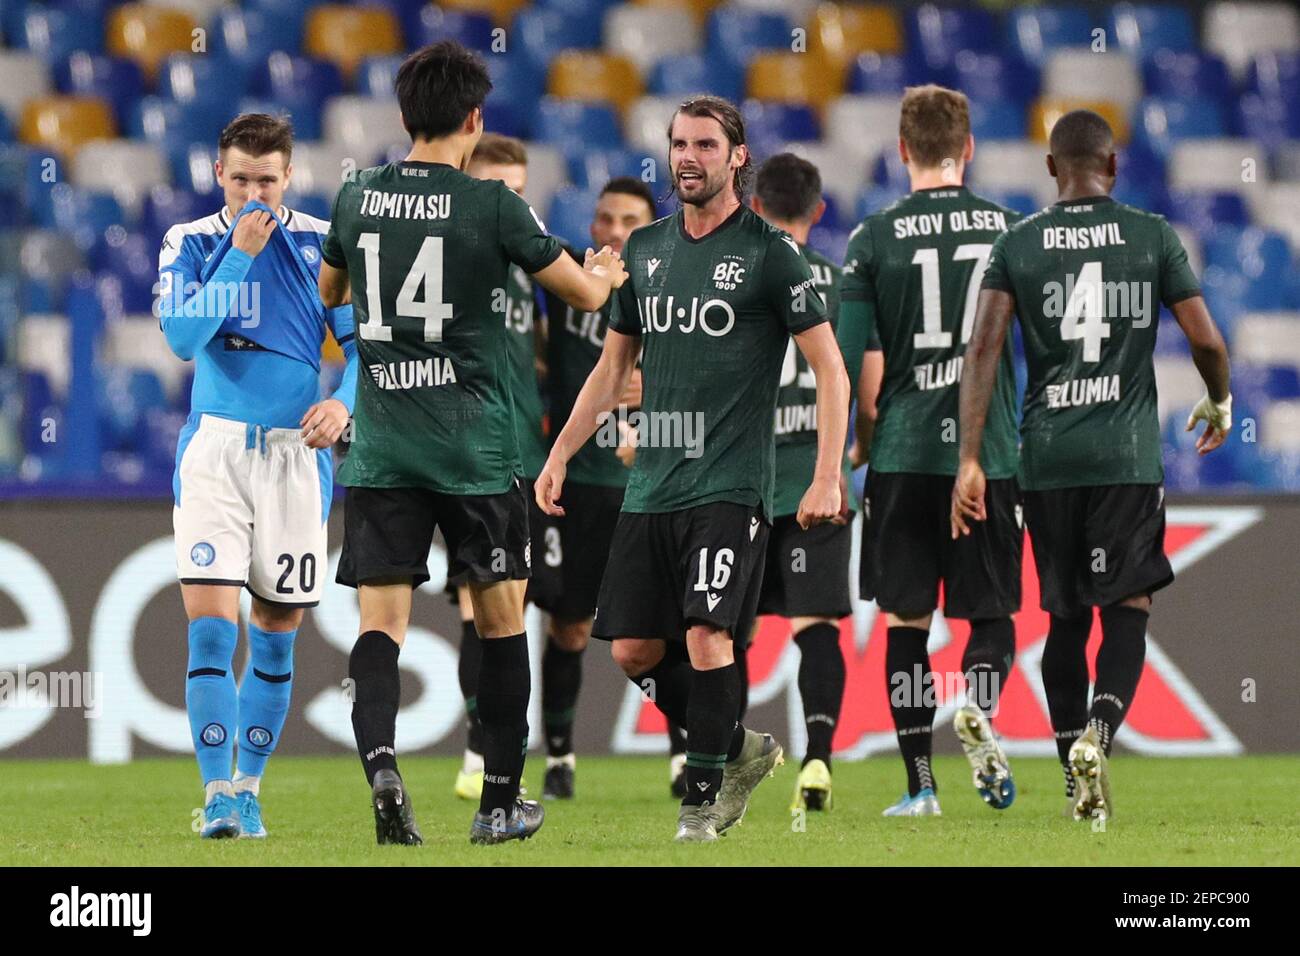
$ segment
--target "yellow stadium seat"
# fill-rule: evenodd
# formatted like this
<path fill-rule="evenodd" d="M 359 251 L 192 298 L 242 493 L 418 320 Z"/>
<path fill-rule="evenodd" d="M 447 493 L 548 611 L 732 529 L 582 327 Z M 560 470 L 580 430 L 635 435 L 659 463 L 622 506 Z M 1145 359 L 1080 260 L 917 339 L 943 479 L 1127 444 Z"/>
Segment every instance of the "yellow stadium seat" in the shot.
<path fill-rule="evenodd" d="M 531 0 L 442 0 L 438 5 L 444 8 L 465 12 L 481 13 L 491 16 L 495 24 L 502 27 L 508 27 L 518 11 L 530 5 Z"/>
<path fill-rule="evenodd" d="M 820 109 L 842 92 L 843 84 L 842 71 L 822 58 L 806 53 L 769 52 L 758 54 L 749 65 L 747 88 L 750 96 L 762 100 L 808 104 Z"/>
<path fill-rule="evenodd" d="M 810 31 L 808 51 L 842 67 L 862 51 L 897 55 L 903 51 L 903 32 L 897 13 L 892 7 L 880 5 L 843 5 L 835 3 L 824 3 L 818 7 Z"/>
<path fill-rule="evenodd" d="M 181 10 L 141 3 L 130 3 L 115 8 L 110 12 L 105 33 L 107 51 L 112 55 L 132 60 L 150 77 L 155 77 L 162 62 L 171 54 L 193 52 L 194 34 L 197 24 L 193 17 Z"/>
<path fill-rule="evenodd" d="M 91 140 L 112 139 L 117 136 L 112 110 L 106 102 L 97 97 L 67 96 L 49 96 L 29 100 L 24 107 L 19 126 L 20 139 L 26 143 L 45 147 L 70 158 L 83 145 Z"/>
<path fill-rule="evenodd" d="M 705 22 L 712 11 L 724 1 L 722 0 L 636 0 L 639 6 L 666 6 L 686 10 L 694 15 L 701 24 Z"/>
<path fill-rule="evenodd" d="M 1090 101 L 1059 97 L 1042 96 L 1031 104 L 1029 118 L 1029 135 L 1032 140 L 1042 143 L 1048 142 L 1051 129 L 1057 120 L 1066 113 L 1078 109 L 1089 109 L 1101 115 L 1110 125 L 1118 144 L 1127 144 L 1129 137 L 1129 122 L 1121 105 L 1107 101 Z"/>
<path fill-rule="evenodd" d="M 602 101 L 612 103 L 622 111 L 642 95 L 642 81 L 636 66 L 626 57 L 594 52 L 571 50 L 560 53 L 553 61 L 549 73 L 548 93 L 559 97 L 588 101 Z"/>
<path fill-rule="evenodd" d="M 348 6 L 340 4 L 328 4 L 312 8 L 305 25 L 304 34 L 305 51 L 312 56 L 334 63 L 349 78 L 362 61 L 369 57 L 395 54 L 402 51 L 403 45 L 399 24 L 391 11 L 383 7 Z"/>

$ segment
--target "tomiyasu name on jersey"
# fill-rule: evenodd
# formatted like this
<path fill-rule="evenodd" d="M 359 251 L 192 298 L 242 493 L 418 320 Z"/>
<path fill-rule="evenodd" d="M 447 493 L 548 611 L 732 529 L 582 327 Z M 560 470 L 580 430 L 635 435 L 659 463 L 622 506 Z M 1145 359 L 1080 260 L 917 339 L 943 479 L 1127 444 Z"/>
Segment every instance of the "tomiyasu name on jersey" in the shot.
<path fill-rule="evenodd" d="M 179 463 L 204 414 L 266 428 L 298 428 L 303 413 L 320 399 L 320 356 L 327 326 L 332 329 L 348 360 L 343 380 L 333 396 L 352 411 L 355 390 L 356 356 L 351 305 L 328 310 L 320 302 L 316 282 L 321 260 L 320 247 L 329 223 L 283 206 L 276 215 L 279 222 L 261 253 L 253 258 L 231 245 L 235 223 L 227 210 L 168 229 L 160 248 L 158 317 L 171 349 L 184 360 L 195 359 L 190 415 L 179 437 L 174 492 L 179 502 Z M 319 450 L 323 511 L 328 511 L 333 479 L 328 448 Z M 260 202 L 249 202 L 240 212 L 272 211 Z"/>

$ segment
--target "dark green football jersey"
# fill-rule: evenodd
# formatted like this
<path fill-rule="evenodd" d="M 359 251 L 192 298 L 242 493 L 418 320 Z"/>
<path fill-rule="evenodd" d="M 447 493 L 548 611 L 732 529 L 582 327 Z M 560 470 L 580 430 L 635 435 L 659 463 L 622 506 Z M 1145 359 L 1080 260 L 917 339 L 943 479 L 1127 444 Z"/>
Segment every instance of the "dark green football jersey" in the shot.
<path fill-rule="evenodd" d="M 981 198 L 961 186 L 918 190 L 865 220 L 850 234 L 841 293 L 844 300 L 867 300 L 886 362 L 870 456 L 871 467 L 877 471 L 956 475 L 959 440 L 959 388 L 965 349 L 972 329 L 981 276 L 995 240 L 1018 216 L 1013 212 Z M 1005 479 L 1016 474 L 1017 448 L 1013 351 L 1009 340 L 1000 359 L 994 396 L 989 409 L 981 458 L 987 476 Z"/>
<path fill-rule="evenodd" d="M 359 364 L 352 447 L 339 475 L 343 485 L 369 487 L 420 487 L 447 494 L 478 495 L 503 493 L 522 471 L 511 382 L 509 332 L 504 318 L 511 262 L 532 274 L 560 256 L 559 243 L 547 234 L 528 204 L 498 181 L 478 181 L 445 164 L 403 161 L 364 170 L 338 192 L 322 254 L 326 262 L 348 270 L 356 319 Z"/>
<path fill-rule="evenodd" d="M 536 479 L 545 463 L 547 450 L 543 427 L 544 407 L 538 381 L 535 303 L 531 281 L 521 267 L 511 264 L 505 303 L 505 324 L 508 334 L 509 364 L 521 463 L 525 478 Z"/>
<path fill-rule="evenodd" d="M 1180 240 L 1164 218 L 1102 197 L 1060 202 L 1023 220 L 995 243 L 982 287 L 1013 293 L 1021 326 L 1028 372 L 1022 424 L 1021 485 L 1032 490 L 1094 485 L 1162 483 L 1163 473 L 1153 357 L 1160 304 L 1169 305 L 1201 293 Z"/>
<path fill-rule="evenodd" d="M 782 366 L 775 418 L 776 464 L 774 514 L 780 516 L 796 514 L 802 497 L 811 483 L 815 471 L 817 447 L 816 379 L 812 369 L 794 341 L 790 338 Z M 824 256 L 807 246 L 800 246 L 812 269 L 814 286 L 826 306 L 828 318 L 834 324 L 838 323 L 840 268 Z M 849 506 L 856 509 L 856 501 L 850 496 Z"/>
<path fill-rule="evenodd" d="M 557 434 L 569 418 L 578 395 L 597 362 L 601 354 L 613 299 L 597 312 L 584 312 L 574 309 L 557 296 L 548 292 L 545 297 L 548 318 L 547 375 L 553 433 Z M 567 479 L 576 483 L 621 488 L 626 486 L 630 471 L 617 457 L 615 445 L 602 443 L 603 434 L 590 438 L 567 464 Z"/>
<path fill-rule="evenodd" d="M 742 206 L 714 231 L 697 240 L 686 235 L 682 211 L 633 232 L 623 252 L 629 276 L 615 296 L 609 328 L 642 338 L 643 402 L 636 458 L 622 510 L 639 513 L 672 512 L 721 500 L 762 507 L 770 522 L 774 490 L 774 416 L 779 379 L 790 335 L 826 321 L 826 307 L 815 290 L 812 270 L 793 239 Z"/>

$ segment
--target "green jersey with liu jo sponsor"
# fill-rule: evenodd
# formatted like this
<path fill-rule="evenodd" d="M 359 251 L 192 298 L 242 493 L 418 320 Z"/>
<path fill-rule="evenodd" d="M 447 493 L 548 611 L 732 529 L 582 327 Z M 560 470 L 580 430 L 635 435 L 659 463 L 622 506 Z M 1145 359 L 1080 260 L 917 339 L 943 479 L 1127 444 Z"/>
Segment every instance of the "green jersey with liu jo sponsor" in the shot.
<path fill-rule="evenodd" d="M 359 364 L 352 448 L 339 474 L 343 485 L 367 487 L 421 487 L 448 495 L 502 494 L 523 473 L 511 384 L 510 331 L 503 317 L 512 262 L 530 274 L 548 266 L 562 253 L 558 241 L 548 235 L 527 203 L 499 181 L 479 181 L 446 164 L 404 161 L 364 170 L 343 185 L 335 200 L 330 230 L 321 250 L 326 263 L 348 269 L 356 318 Z"/>
<path fill-rule="evenodd" d="M 918 190 L 864 220 L 850 235 L 841 293 L 844 300 L 864 300 L 869 306 L 868 315 L 883 348 L 885 367 L 870 458 L 872 470 L 956 475 L 959 439 L 959 388 L 965 349 L 971 333 L 981 279 L 995 240 L 1018 215 L 958 186 Z M 994 396 L 989 409 L 981 457 L 986 474 L 993 479 L 1016 475 L 1017 449 L 1013 355 L 1010 339 L 1001 354 Z"/>
<path fill-rule="evenodd" d="M 547 314 L 547 390 L 550 397 L 550 411 L 553 433 L 557 434 L 568 420 L 579 393 L 600 357 L 612 306 L 612 298 L 597 312 L 585 312 L 575 309 L 550 292 L 545 295 Z M 575 483 L 619 488 L 626 487 L 630 471 L 617 457 L 616 446 L 605 441 L 608 436 L 602 433 L 594 436 L 583 445 L 567 464 L 567 480 Z M 581 261 L 573 250 L 567 250 L 576 260 Z"/>
<path fill-rule="evenodd" d="M 1021 435 L 1021 485 L 1031 490 L 1110 484 L 1155 484 L 1164 481 L 1153 360 L 1160 304 L 1167 306 L 1201 293 L 1180 240 L 1164 218 L 1099 196 L 1055 204 L 1019 222 L 995 243 L 982 287 L 1012 293 L 1022 331 L 1028 372 Z"/>
<path fill-rule="evenodd" d="M 511 388 L 523 476 L 535 480 L 546 462 L 547 448 L 543 422 L 545 413 L 538 377 L 537 361 L 539 353 L 537 338 L 536 307 L 531 280 L 521 267 L 511 264 L 505 300 L 505 324 L 507 331 Z"/>
<path fill-rule="evenodd" d="M 775 417 L 776 449 L 774 515 L 779 516 L 795 514 L 815 472 L 817 444 L 816 378 L 808 362 L 791 337 L 783 360 Z M 800 246 L 812 269 L 815 288 L 826 306 L 828 317 L 833 325 L 838 322 L 841 269 L 822 254 L 806 246 Z M 849 495 L 848 507 L 856 509 L 856 501 Z"/>
<path fill-rule="evenodd" d="M 790 335 L 826 321 L 826 307 L 815 290 L 812 269 L 793 239 L 742 205 L 713 232 L 694 240 L 685 231 L 682 211 L 633 232 L 623 252 L 629 276 L 615 297 L 609 328 L 642 339 L 643 396 L 636 461 L 628 483 L 622 510 L 639 513 L 672 512 L 718 501 L 761 506 L 771 521 L 774 490 L 774 419 L 778 386 Z"/>

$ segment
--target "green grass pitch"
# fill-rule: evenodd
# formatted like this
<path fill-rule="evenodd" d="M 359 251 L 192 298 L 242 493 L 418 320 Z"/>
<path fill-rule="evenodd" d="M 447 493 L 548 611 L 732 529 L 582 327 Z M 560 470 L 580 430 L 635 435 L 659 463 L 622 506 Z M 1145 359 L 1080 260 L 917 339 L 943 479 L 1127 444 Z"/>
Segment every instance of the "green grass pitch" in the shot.
<path fill-rule="evenodd" d="M 201 841 L 190 825 L 201 795 L 192 759 L 153 759 L 114 767 L 68 761 L 0 761 L 1 865 L 597 865 L 1294 865 L 1300 862 L 1300 758 L 1292 756 L 1155 760 L 1119 754 L 1111 763 L 1116 815 L 1103 832 L 1064 817 L 1060 767 L 1050 759 L 1014 759 L 1019 795 L 1013 808 L 999 814 L 978 801 L 961 757 L 939 757 L 935 767 L 944 814 L 940 819 L 882 819 L 879 811 L 897 797 L 903 774 L 895 756 L 835 764 L 836 802 L 832 812 L 799 819 L 787 809 L 797 771 L 792 760 L 759 787 L 744 823 L 715 845 L 674 846 L 676 806 L 668 794 L 666 759 L 645 757 L 579 757 L 576 800 L 548 806 L 546 825 L 533 840 L 494 847 L 471 847 L 466 836 L 474 807 L 451 795 L 457 761 L 452 758 L 403 758 L 401 765 L 426 842 L 418 848 L 376 846 L 367 789 L 355 757 L 274 758 L 263 784 L 262 799 L 269 840 Z M 535 792 L 540 789 L 543 761 L 533 756 L 524 777 Z"/>

